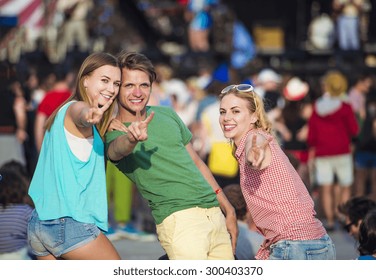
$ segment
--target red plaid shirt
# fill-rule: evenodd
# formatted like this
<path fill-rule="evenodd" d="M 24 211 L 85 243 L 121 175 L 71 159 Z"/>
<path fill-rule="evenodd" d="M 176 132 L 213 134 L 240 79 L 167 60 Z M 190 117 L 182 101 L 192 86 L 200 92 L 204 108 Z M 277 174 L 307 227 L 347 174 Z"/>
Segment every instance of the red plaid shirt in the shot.
<path fill-rule="evenodd" d="M 257 170 L 251 169 L 245 158 L 246 158 L 245 146 L 248 135 L 257 133 L 265 137 L 265 139 L 273 138 L 271 135 L 261 130 L 250 130 L 241 141 L 236 151 L 236 157 L 239 163 L 240 173 L 240 182 L 243 194 L 252 217 L 260 233 L 265 236 L 265 240 L 256 256 L 257 259 L 269 259 L 269 246 L 280 240 L 312 240 L 321 238 L 326 232 L 321 222 L 315 218 L 316 213 L 314 209 L 314 203 L 299 175 L 291 164 L 274 138 L 269 144 L 272 155 L 272 159 L 270 165 L 266 168 L 262 170 Z"/>

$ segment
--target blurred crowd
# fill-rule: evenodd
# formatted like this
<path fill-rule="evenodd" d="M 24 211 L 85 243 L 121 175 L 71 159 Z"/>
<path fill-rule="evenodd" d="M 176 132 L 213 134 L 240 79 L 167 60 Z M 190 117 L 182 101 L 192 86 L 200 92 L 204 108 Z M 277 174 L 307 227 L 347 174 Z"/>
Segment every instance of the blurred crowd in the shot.
<path fill-rule="evenodd" d="M 223 88 L 230 84 L 250 84 L 263 99 L 276 136 L 316 202 L 317 210 L 328 231 L 335 230 L 338 224 L 346 222 L 337 207 L 356 196 L 367 196 L 376 201 L 376 76 L 373 67 L 350 73 L 334 65 L 321 73 L 314 75 L 283 71 L 257 63 L 257 48 L 251 34 L 237 18 L 233 10 L 220 1 L 137 1 L 139 8 L 167 35 L 187 38 L 178 44 L 163 43 L 160 47 L 163 58 L 154 61 L 158 78 L 153 86 L 150 105 L 169 106 L 175 110 L 193 134 L 192 142 L 195 149 L 205 162 L 209 162 L 213 144 L 227 142 L 219 126 L 219 105 L 218 96 Z M 114 53 L 121 49 L 148 51 L 139 34 L 133 35 L 135 31 L 118 23 L 118 1 L 92 0 L 45 0 L 46 14 L 52 12 L 40 43 L 43 54 L 26 60 L 21 49 L 7 49 L 7 55 L 2 56 L 0 75 L 0 167 L 13 159 L 26 167 L 28 179 L 33 175 L 43 137 L 45 121 L 59 105 L 72 94 L 78 64 L 88 53 L 106 50 Z M 371 8 L 370 1 L 355 1 L 333 0 L 333 11 L 336 17 L 331 17 L 328 26 L 339 23 L 338 35 L 333 35 L 334 27 L 328 31 L 329 37 L 315 38 L 321 34 L 314 33 L 311 43 L 318 48 L 337 47 L 343 50 L 360 50 L 367 39 L 369 15 Z M 144 202 L 133 189 L 128 192 L 132 199 L 127 200 L 126 215 L 114 223 L 128 224 L 136 221 L 139 230 L 132 228 L 126 237 L 143 240 L 155 240 L 142 231 L 154 233 L 154 226 Z M 239 182 L 239 174 L 235 171 L 230 174 L 225 171 L 212 171 L 222 188 Z M 23 37 L 15 32 L 8 40 L 19 40 L 9 46 L 22 46 Z M 215 45 L 212 36 L 226 40 Z M 182 71 L 183 65 L 190 71 Z"/>

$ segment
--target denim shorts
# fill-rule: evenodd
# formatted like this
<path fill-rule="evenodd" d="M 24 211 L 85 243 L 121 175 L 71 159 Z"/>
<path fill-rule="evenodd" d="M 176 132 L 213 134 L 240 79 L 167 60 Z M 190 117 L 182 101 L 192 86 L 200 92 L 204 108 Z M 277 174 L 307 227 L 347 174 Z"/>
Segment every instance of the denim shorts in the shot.
<path fill-rule="evenodd" d="M 100 232 L 99 228 L 94 224 L 78 222 L 70 217 L 64 217 L 52 220 L 40 220 L 36 211 L 34 210 L 30 218 L 28 226 L 28 243 L 31 254 L 32 253 L 36 256 L 46 256 L 50 254 L 54 255 L 55 257 L 59 257 L 64 254 L 80 247 L 94 240 L 99 236 Z"/>
<path fill-rule="evenodd" d="M 329 236 L 326 233 L 322 238 L 314 240 L 281 240 L 270 246 L 270 254 L 269 259 L 272 260 L 336 260 L 336 252 L 334 244 Z"/>
<path fill-rule="evenodd" d="M 366 152 L 360 151 L 362 152 L 357 152 L 355 155 L 355 166 L 358 168 L 376 168 L 376 154 L 371 152 Z"/>

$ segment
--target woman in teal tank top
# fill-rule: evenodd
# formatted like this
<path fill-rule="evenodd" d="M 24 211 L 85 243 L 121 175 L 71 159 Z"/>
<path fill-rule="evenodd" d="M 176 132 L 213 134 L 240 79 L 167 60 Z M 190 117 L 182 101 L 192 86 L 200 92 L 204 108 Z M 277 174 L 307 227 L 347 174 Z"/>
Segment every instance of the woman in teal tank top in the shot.
<path fill-rule="evenodd" d="M 121 259 L 113 245 L 101 231 L 107 231 L 108 220 L 105 173 L 104 146 L 102 138 L 107 127 L 114 108 L 113 100 L 117 96 L 121 82 L 121 72 L 116 58 L 108 53 L 94 53 L 87 57 L 79 70 L 74 94 L 53 113 L 46 123 L 46 129 L 36 169 L 29 188 L 29 193 L 35 205 L 35 209 L 29 222 L 28 229 L 28 237 L 32 253 L 39 259 Z"/>

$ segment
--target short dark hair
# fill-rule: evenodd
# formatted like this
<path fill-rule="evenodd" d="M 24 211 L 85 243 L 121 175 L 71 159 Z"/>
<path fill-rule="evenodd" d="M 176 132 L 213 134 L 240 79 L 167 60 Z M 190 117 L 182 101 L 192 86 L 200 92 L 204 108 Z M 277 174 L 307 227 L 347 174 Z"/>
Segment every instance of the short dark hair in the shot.
<path fill-rule="evenodd" d="M 232 204 L 235 209 L 236 215 L 239 220 L 244 220 L 245 216 L 247 212 L 247 208 L 245 200 L 241 190 L 241 187 L 237 184 L 231 184 L 229 185 L 224 187 L 223 190 L 227 198 L 231 204 Z"/>
<path fill-rule="evenodd" d="M 125 68 L 131 70 L 138 70 L 147 73 L 151 84 L 156 80 L 157 76 L 155 69 L 150 59 L 143 54 L 135 52 L 133 52 L 121 51 L 117 56 L 119 63 L 121 68 Z"/>
<path fill-rule="evenodd" d="M 349 217 L 350 222 L 356 224 L 358 223 L 358 221 L 363 219 L 370 210 L 375 209 L 376 209 L 376 202 L 373 200 L 369 198 L 362 196 L 358 197 L 354 197 L 349 200 L 345 203 L 340 205 L 338 208 L 339 212 Z"/>
<path fill-rule="evenodd" d="M 16 172 L 18 172 L 20 175 L 21 176 L 27 180 L 27 184 L 29 184 L 31 177 L 25 165 L 19 161 L 13 159 L 6 162 L 1 166 L 1 170 L 8 170 Z"/>
<path fill-rule="evenodd" d="M 0 169 L 0 208 L 6 208 L 10 204 L 21 204 L 25 203 L 27 195 L 28 189 L 26 182 L 20 173 L 13 170 L 7 169 Z"/>
<path fill-rule="evenodd" d="M 376 252 L 376 209 L 369 211 L 365 217 L 364 218 L 360 226 L 359 231 L 359 244 L 358 248 L 360 255 L 374 255 Z"/>

